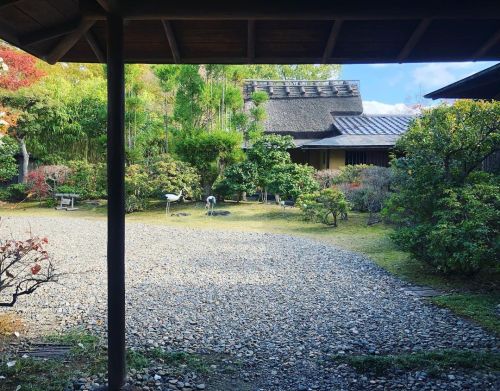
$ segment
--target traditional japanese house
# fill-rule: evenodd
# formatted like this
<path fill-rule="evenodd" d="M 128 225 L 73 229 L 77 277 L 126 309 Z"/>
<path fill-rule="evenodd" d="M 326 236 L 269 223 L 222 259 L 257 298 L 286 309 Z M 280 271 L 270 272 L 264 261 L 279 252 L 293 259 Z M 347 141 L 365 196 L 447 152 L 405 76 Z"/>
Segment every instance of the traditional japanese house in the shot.
<path fill-rule="evenodd" d="M 348 80 L 302 81 L 285 81 L 251 80 L 245 83 L 244 91 L 245 103 L 248 109 L 252 106 L 251 97 L 254 91 L 265 91 L 270 99 L 265 104 L 267 115 L 264 125 L 265 132 L 282 135 L 290 135 L 294 138 L 295 148 L 290 151 L 293 161 L 300 163 L 307 163 L 318 169 L 335 169 L 350 164 L 372 164 L 382 166 L 388 166 L 390 152 L 396 141 L 406 130 L 413 116 L 405 115 L 363 115 L 363 108 L 358 81 Z"/>

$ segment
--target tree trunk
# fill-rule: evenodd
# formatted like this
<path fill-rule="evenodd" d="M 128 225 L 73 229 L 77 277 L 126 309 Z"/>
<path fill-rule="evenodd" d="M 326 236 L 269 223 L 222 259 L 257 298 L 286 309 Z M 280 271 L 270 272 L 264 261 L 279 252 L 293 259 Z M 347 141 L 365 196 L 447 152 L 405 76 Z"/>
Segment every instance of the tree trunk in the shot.
<path fill-rule="evenodd" d="M 24 138 L 18 138 L 22 159 L 21 165 L 18 178 L 19 183 L 26 183 L 27 179 L 29 163 L 29 155 Z"/>

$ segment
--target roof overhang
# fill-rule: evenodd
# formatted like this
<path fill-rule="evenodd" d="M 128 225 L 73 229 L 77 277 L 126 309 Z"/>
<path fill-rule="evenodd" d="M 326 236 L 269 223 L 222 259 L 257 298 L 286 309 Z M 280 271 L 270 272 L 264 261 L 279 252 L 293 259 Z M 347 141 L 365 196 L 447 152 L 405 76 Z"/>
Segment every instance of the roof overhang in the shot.
<path fill-rule="evenodd" d="M 280 0 L 255 0 L 248 2 L 229 0 L 208 1 L 204 0 L 165 1 L 149 0 L 124 0 L 113 2 L 125 20 L 125 61 L 143 63 L 380 63 L 480 60 L 500 60 L 500 3 L 496 0 L 456 1 L 452 0 L 405 2 L 404 7 L 397 0 L 314 0 L 302 1 Z M 0 5 L 0 37 L 30 53 L 51 63 L 59 61 L 74 62 L 105 62 L 108 0 L 1 0 Z"/>
<path fill-rule="evenodd" d="M 444 98 L 455 99 L 463 98 L 470 99 L 485 99 L 489 100 L 496 99 L 496 100 L 500 99 L 500 63 L 493 66 L 469 76 L 465 78 L 425 95 L 425 98 L 440 99 Z"/>
<path fill-rule="evenodd" d="M 360 148 L 367 149 L 388 149 L 393 147 L 400 136 L 396 135 L 340 135 L 315 141 L 305 144 L 301 147 L 304 149 L 356 149 Z"/>

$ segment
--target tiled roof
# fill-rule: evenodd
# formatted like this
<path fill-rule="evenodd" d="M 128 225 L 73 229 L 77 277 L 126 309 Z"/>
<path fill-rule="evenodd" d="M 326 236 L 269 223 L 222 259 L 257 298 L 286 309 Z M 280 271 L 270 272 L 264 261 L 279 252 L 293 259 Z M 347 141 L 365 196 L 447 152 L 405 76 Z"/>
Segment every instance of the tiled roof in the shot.
<path fill-rule="evenodd" d="M 366 115 L 350 116 L 334 116 L 333 121 L 334 126 L 341 134 L 348 135 L 400 135 L 406 132 L 410 123 L 415 117 L 407 115 Z"/>
<path fill-rule="evenodd" d="M 313 141 L 302 146 L 303 149 L 326 148 L 388 148 L 393 147 L 400 136 L 395 134 L 389 135 L 385 134 L 365 135 L 355 135 L 345 134 Z"/>

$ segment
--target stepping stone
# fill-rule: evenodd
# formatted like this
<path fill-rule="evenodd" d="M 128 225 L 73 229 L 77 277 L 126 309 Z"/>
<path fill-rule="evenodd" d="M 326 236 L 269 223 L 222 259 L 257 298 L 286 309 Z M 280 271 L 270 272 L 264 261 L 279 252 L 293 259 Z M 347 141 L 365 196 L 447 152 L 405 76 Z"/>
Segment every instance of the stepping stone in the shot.
<path fill-rule="evenodd" d="M 32 344 L 29 350 L 17 352 L 22 356 L 27 356 L 33 358 L 45 359 L 60 358 L 66 356 L 70 353 L 71 347 L 67 345 L 41 343 L 39 344 Z"/>
<path fill-rule="evenodd" d="M 418 297 L 432 297 L 442 295 L 442 293 L 431 288 L 425 287 L 410 287 L 404 290 L 406 294 Z"/>
<path fill-rule="evenodd" d="M 215 210 L 212 212 L 207 212 L 207 215 L 214 216 L 226 216 L 231 214 L 231 212 L 226 210 Z"/>

